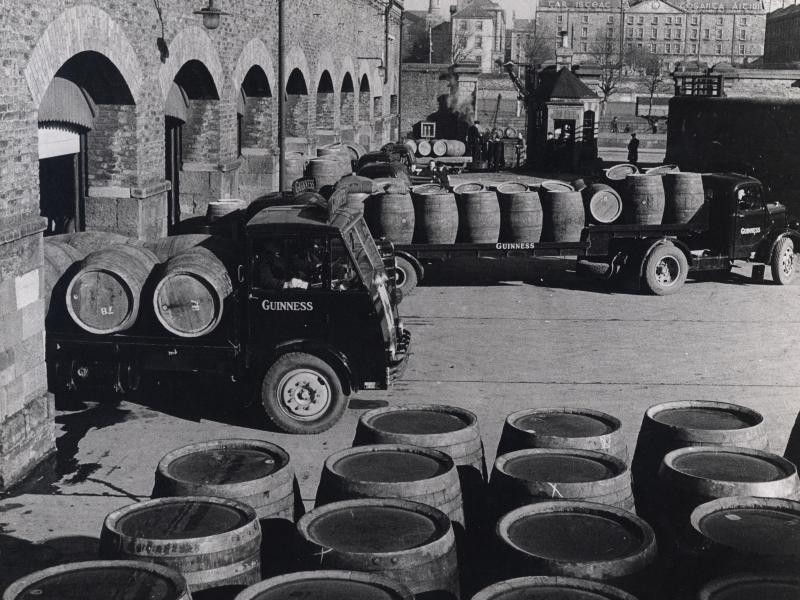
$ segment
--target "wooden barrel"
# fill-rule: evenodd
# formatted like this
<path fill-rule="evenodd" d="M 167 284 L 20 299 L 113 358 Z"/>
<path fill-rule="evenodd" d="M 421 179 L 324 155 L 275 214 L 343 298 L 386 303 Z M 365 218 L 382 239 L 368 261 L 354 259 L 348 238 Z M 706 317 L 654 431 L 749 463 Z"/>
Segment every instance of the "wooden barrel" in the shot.
<path fill-rule="evenodd" d="M 318 157 L 337 161 L 340 165 L 340 175 L 345 176 L 350 174 L 353 172 L 351 156 L 349 151 L 344 147 L 340 145 L 333 145 L 335 146 L 322 147 L 317 149 Z"/>
<path fill-rule="evenodd" d="M 609 224 L 613 223 L 619 219 L 622 214 L 623 208 L 622 198 L 619 193 L 610 186 L 598 183 L 587 186 L 582 192 L 585 205 L 585 210 L 588 223 Z"/>
<path fill-rule="evenodd" d="M 389 184 L 382 193 L 375 194 L 365 201 L 365 217 L 374 238 L 384 237 L 395 244 L 410 244 L 413 239 L 415 223 L 415 214 L 413 201 L 405 186 L 401 185 Z"/>
<path fill-rule="evenodd" d="M 669 173 L 673 173 L 680 172 L 680 168 L 676 165 L 670 164 L 666 164 L 651 168 L 645 170 L 645 174 L 654 176 L 659 175 L 663 175 Z"/>
<path fill-rule="evenodd" d="M 337 182 L 341 179 L 343 175 L 341 161 L 328 158 L 317 158 L 309 161 L 307 168 L 307 175 L 316 179 L 317 189 L 320 190 L 329 186 L 335 186 Z"/>
<path fill-rule="evenodd" d="M 411 177 L 409 172 L 403 164 L 399 163 L 369 163 L 358 169 L 358 175 L 364 177 L 376 180 L 388 178 L 395 179 L 410 188 L 411 186 Z"/>
<path fill-rule="evenodd" d="M 66 293 L 67 309 L 74 322 L 83 329 L 93 334 L 107 334 L 126 330 L 133 326 L 138 316 L 142 290 L 158 260 L 154 254 L 145 248 L 121 245 L 117 245 L 91 253 L 81 262 L 80 266 L 67 287 Z"/>
<path fill-rule="evenodd" d="M 160 262 L 165 262 L 170 258 L 187 250 L 207 243 L 216 238 L 207 234 L 183 234 L 161 238 L 153 242 L 148 243 L 144 246 L 154 253 Z"/>
<path fill-rule="evenodd" d="M 459 197 L 459 223 L 465 243 L 495 243 L 499 240 L 500 226 L 500 213 L 497 195 L 494 191 L 483 190 L 474 192 L 469 191 L 461 193 Z"/>
<path fill-rule="evenodd" d="M 284 165 L 284 189 L 290 190 L 292 182 L 302 178 L 304 174 L 306 166 L 306 158 L 302 153 L 296 152 L 290 152 L 285 154 Z"/>
<path fill-rule="evenodd" d="M 555 180 L 545 180 L 540 183 L 539 186 L 540 189 L 547 192 L 562 192 L 575 191 L 574 187 L 570 184 L 566 182 Z"/>
<path fill-rule="evenodd" d="M 563 449 L 568 448 L 604 452 L 627 462 L 628 454 L 619 419 L 605 413 L 588 409 L 554 408 L 542 408 L 521 410 L 510 414 L 505 421 L 497 453 L 499 455 L 518 450 L 530 448 L 548 448 Z"/>
<path fill-rule="evenodd" d="M 52 240 L 65 243 L 81 251 L 85 255 L 116 245 L 143 246 L 144 242 L 134 238 L 127 237 L 117 233 L 98 231 L 86 231 L 59 235 L 51 238 Z"/>
<path fill-rule="evenodd" d="M 365 573 L 354 571 L 328 570 L 320 571 L 306 571 L 275 577 L 253 585 L 238 594 L 233 600 L 277 600 L 282 599 L 357 600 L 415 600 L 407 586 L 387 577 L 371 573 Z"/>
<path fill-rule="evenodd" d="M 374 409 L 360 415 L 353 446 L 376 444 L 399 444 L 410 445 L 437 450 L 446 454 L 453 460 L 456 466 L 472 467 L 486 477 L 486 469 L 483 446 L 476 415 L 462 408 L 436 404 L 410 404 Z"/>
<path fill-rule="evenodd" d="M 506 138 L 516 138 L 518 133 L 516 129 L 513 127 L 509 126 L 504 130 L 504 134 Z"/>
<path fill-rule="evenodd" d="M 702 177 L 699 173 L 675 172 L 664 174 L 662 178 L 665 194 L 664 223 L 672 224 L 693 223 L 702 223 L 707 222 L 707 214 L 705 210 L 705 198 Z"/>
<path fill-rule="evenodd" d="M 364 202 L 374 193 L 375 189 L 373 180 L 368 178 L 355 175 L 350 175 L 341 179 L 337 184 L 337 189 L 344 188 L 347 192 L 347 207 L 356 208 L 363 211 L 364 207 Z"/>
<path fill-rule="evenodd" d="M 608 454 L 593 451 L 570 449 L 545 449 L 538 448 L 517 451 L 497 456 L 490 481 L 490 493 L 494 514 L 500 516 L 509 511 L 525 505 L 543 501 L 580 500 L 615 506 L 633 512 L 634 506 L 630 474 L 625 462 Z"/>
<path fill-rule="evenodd" d="M 737 575 L 746 573 L 759 574 L 779 574 L 795 576 L 800 572 L 800 536 L 796 535 L 800 527 L 800 503 L 791 500 L 750 497 L 728 497 L 702 504 L 691 513 L 691 525 L 697 536 L 695 551 L 690 559 L 693 566 L 708 578 Z"/>
<path fill-rule="evenodd" d="M 547 191 L 541 196 L 543 219 L 541 241 L 546 242 L 579 242 L 585 222 L 585 213 L 581 193 L 573 191 Z"/>
<path fill-rule="evenodd" d="M 309 512 L 298 521 L 297 528 L 301 542 L 301 557 L 311 568 L 353 570 L 383 575 L 403 584 L 418 598 L 443 598 L 454 600 L 460 597 L 458 567 L 454 531 L 446 515 L 440 511 L 424 504 L 394 499 L 364 499 L 332 503 Z"/>
<path fill-rule="evenodd" d="M 656 540 L 652 529 L 646 522 L 627 511 L 615 507 L 588 502 L 568 501 L 534 503 L 517 509 L 502 517 L 496 526 L 502 549 L 500 558 L 506 571 L 512 576 L 534 573 L 543 575 L 574 577 L 607 582 L 634 594 L 650 589 L 652 574 L 648 572 L 656 557 Z"/>
<path fill-rule="evenodd" d="M 735 575 L 716 579 L 704 585 L 700 590 L 697 596 L 697 600 L 747 600 L 753 599 L 776 600 L 794 600 L 800 597 L 800 576 L 792 575 L 760 574 L 762 575 Z"/>
<path fill-rule="evenodd" d="M 588 187 L 587 186 L 587 185 L 583 178 L 578 178 L 571 182 L 570 184 L 575 191 L 577 191 L 581 192 Z"/>
<path fill-rule="evenodd" d="M 426 504 L 442 511 L 454 522 L 464 526 L 463 502 L 458 473 L 453 460 L 445 452 L 403 444 L 377 444 L 354 447 L 337 452 L 328 457 L 325 461 L 316 497 L 316 506 L 343 500 L 362 498 L 398 498 Z"/>
<path fill-rule="evenodd" d="M 356 142 L 343 142 L 342 145 L 348 152 L 350 156 L 351 160 L 351 164 L 358 161 L 363 155 L 367 153 L 367 149 L 362 145 Z"/>
<path fill-rule="evenodd" d="M 240 199 L 220 199 L 222 200 L 212 201 L 208 203 L 206 218 L 209 223 L 213 223 L 221 219 L 238 211 L 244 210 L 247 206 L 247 201 Z"/>
<path fill-rule="evenodd" d="M 543 218 L 541 202 L 538 192 L 528 189 L 524 184 L 516 183 L 499 184 L 497 189 L 501 223 L 500 228 L 500 241 L 513 243 L 534 242 L 540 242 L 543 223 Z"/>
<path fill-rule="evenodd" d="M 194 338 L 209 334 L 218 326 L 223 316 L 225 301 L 233 292 L 233 285 L 226 265 L 209 249 L 197 246 L 172 257 L 166 262 L 156 283 L 153 295 L 153 307 L 158 320 L 166 330 L 180 337 Z"/>
<path fill-rule="evenodd" d="M 425 186 L 419 186 L 411 191 L 415 213 L 415 228 L 414 239 L 417 243 L 438 244 L 453 244 L 456 240 L 459 224 L 459 214 L 455 196 L 443 190 L 438 192 L 423 190 L 418 189 Z"/>
<path fill-rule="evenodd" d="M 431 155 L 433 149 L 431 144 L 428 140 L 424 139 L 419 139 L 421 140 L 417 140 L 417 151 L 418 155 L 422 157 L 426 157 Z"/>
<path fill-rule="evenodd" d="M 657 225 L 663 223 L 665 204 L 665 195 L 663 182 L 661 177 L 650 177 L 646 175 L 637 174 L 626 177 L 626 188 L 623 197 L 623 218 L 626 224 L 647 225 Z"/>
<path fill-rule="evenodd" d="M 161 565 L 135 561 L 121 561 L 95 561 L 77 562 L 44 569 L 26 576 L 12 583 L 3 593 L 2 600 L 42 600 L 97 599 L 112 600 L 116 599 L 179 600 L 192 600 L 185 578 L 179 573 Z"/>
<path fill-rule="evenodd" d="M 790 433 L 786 448 L 785 447 L 784 457 L 791 461 L 796 465 L 800 465 L 800 414 L 798 414 L 791 432 Z"/>
<path fill-rule="evenodd" d="M 412 154 L 416 154 L 417 152 L 417 144 L 415 140 L 408 139 L 403 142 L 403 145 L 407 147 Z"/>
<path fill-rule="evenodd" d="M 637 511 L 648 519 L 653 515 L 651 507 L 657 499 L 657 474 L 665 455 L 673 450 L 693 446 L 730 446 L 768 450 L 768 439 L 763 417 L 757 412 L 748 408 L 732 404 L 707 401 L 676 401 L 654 405 L 645 412 L 639 434 L 631 467 Z"/>
<path fill-rule="evenodd" d="M 439 184 L 427 183 L 429 184 L 422 184 L 412 187 L 411 191 L 413 195 L 438 194 L 447 192 L 446 188 Z"/>
<path fill-rule="evenodd" d="M 110 513 L 105 519 L 100 539 L 100 552 L 103 557 L 115 559 L 131 559 L 158 563 L 179 571 L 185 578 L 192 592 L 231 585 L 248 585 L 260 581 L 260 556 L 261 530 L 254 509 L 240 502 L 222 498 L 190 497 L 158 499 L 131 505 Z"/>
<path fill-rule="evenodd" d="M 446 156 L 451 157 L 463 157 L 466 153 L 466 146 L 464 142 L 457 140 L 446 140 Z"/>
<path fill-rule="evenodd" d="M 478 592 L 471 600 L 517 600 L 530 599 L 553 600 L 637 600 L 633 596 L 617 588 L 594 581 L 569 577 L 530 576 L 517 578 L 499 582 L 491 585 Z"/>
<path fill-rule="evenodd" d="M 289 455 L 283 448 L 265 441 L 249 439 L 226 439 L 188 445 L 169 452 L 160 460 L 155 475 L 153 497 L 197 496 L 212 496 L 237 500 L 251 506 L 259 519 L 282 519 L 295 520 L 295 507 L 299 498 L 295 497 L 294 486 L 295 478 Z"/>
<path fill-rule="evenodd" d="M 629 175 L 638 174 L 640 169 L 634 165 L 625 163 L 623 164 L 619 164 L 604 170 L 604 177 L 607 181 L 614 182 L 624 182 Z"/>
<path fill-rule="evenodd" d="M 85 253 L 65 243 L 52 241 L 48 238 L 44 238 L 43 250 L 44 254 L 44 290 L 45 312 L 50 307 L 51 295 L 59 284 L 66 284 L 67 278 L 71 277 L 72 273 L 77 264 L 85 258 Z M 64 301 L 62 295 L 58 302 Z"/>
<path fill-rule="evenodd" d="M 436 140 L 431 146 L 431 154 L 436 157 L 441 157 L 447 155 L 448 146 L 446 140 Z"/>

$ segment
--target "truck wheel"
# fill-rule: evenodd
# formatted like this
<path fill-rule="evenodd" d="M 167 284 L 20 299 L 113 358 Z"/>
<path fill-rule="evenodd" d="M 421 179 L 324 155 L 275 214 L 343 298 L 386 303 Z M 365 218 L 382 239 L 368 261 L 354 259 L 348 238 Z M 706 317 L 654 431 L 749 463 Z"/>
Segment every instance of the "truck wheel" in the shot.
<path fill-rule="evenodd" d="M 328 363 L 313 355 L 305 353 L 294 352 L 282 355 L 270 366 L 264 377 L 261 388 L 261 401 L 265 414 L 274 425 L 283 431 L 296 434 L 311 434 L 323 432 L 333 426 L 341 417 L 347 406 L 348 397 L 344 393 L 338 375 Z"/>
<path fill-rule="evenodd" d="M 645 267 L 645 281 L 647 288 L 651 293 L 661 296 L 673 294 L 680 290 L 686 280 L 688 273 L 688 262 L 683 252 L 672 244 L 664 244 L 655 248 L 648 258 Z"/>
<path fill-rule="evenodd" d="M 780 285 L 786 285 L 792 282 L 795 277 L 796 258 L 793 241 L 789 238 L 785 237 L 779 240 L 773 252 L 770 263 L 772 276 L 773 281 Z"/>
<path fill-rule="evenodd" d="M 396 287 L 402 291 L 404 297 L 409 296 L 416 288 L 418 284 L 418 276 L 414 267 L 411 262 L 400 256 L 396 256 L 396 266 L 395 275 Z"/>

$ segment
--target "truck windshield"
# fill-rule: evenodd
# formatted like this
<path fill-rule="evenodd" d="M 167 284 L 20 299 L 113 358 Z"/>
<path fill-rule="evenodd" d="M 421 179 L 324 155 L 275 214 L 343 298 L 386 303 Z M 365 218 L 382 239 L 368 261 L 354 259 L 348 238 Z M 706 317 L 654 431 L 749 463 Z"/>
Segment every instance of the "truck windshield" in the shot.
<path fill-rule="evenodd" d="M 345 234 L 345 238 L 356 262 L 360 273 L 365 282 L 371 282 L 376 274 L 382 266 L 382 261 L 378 250 L 367 228 L 366 224 L 362 218 L 357 220 L 354 224 Z"/>

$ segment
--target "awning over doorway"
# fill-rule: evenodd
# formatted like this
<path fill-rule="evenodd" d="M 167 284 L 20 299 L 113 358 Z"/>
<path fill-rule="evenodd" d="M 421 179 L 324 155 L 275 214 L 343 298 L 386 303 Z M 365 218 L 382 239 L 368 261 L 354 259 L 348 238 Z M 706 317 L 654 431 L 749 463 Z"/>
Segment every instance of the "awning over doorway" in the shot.
<path fill-rule="evenodd" d="M 91 129 L 93 125 L 93 120 L 97 112 L 94 103 L 88 93 L 70 80 L 60 77 L 54 77 L 48 88 L 40 105 L 38 113 L 38 122 L 43 123 L 63 123 Z"/>
<path fill-rule="evenodd" d="M 184 90 L 177 83 L 173 82 L 170 88 L 165 105 L 165 115 L 185 122 L 188 120 L 189 107 L 188 98 Z"/>
<path fill-rule="evenodd" d="M 73 154 L 80 153 L 80 137 L 77 132 L 66 128 L 44 127 L 38 128 L 38 153 L 39 159 L 44 159 Z"/>

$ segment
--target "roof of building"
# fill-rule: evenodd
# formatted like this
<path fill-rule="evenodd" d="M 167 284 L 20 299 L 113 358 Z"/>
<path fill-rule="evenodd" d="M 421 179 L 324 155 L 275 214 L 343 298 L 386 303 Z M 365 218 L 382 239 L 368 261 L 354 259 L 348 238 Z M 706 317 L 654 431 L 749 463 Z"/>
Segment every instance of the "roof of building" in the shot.
<path fill-rule="evenodd" d="M 567 67 L 563 67 L 559 72 L 546 70 L 541 72 L 539 76 L 539 83 L 537 87 L 536 96 L 541 99 L 547 100 L 554 99 L 573 99 L 598 98 L 597 94 L 593 91 L 582 81 Z"/>
<path fill-rule="evenodd" d="M 494 18 L 496 12 L 502 12 L 503 10 L 497 3 L 490 0 L 473 0 L 461 10 L 457 12 L 453 15 L 453 19 L 481 19 Z"/>
<path fill-rule="evenodd" d="M 800 5 L 791 5 L 784 8 L 781 8 L 767 14 L 767 19 L 771 19 L 787 17 L 795 15 L 800 13 Z"/>

